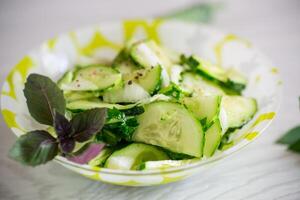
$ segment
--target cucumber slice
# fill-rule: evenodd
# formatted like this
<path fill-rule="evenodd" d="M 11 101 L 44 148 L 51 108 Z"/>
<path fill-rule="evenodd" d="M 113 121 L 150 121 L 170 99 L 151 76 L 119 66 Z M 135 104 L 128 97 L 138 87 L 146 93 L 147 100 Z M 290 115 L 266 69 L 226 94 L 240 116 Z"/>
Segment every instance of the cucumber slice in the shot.
<path fill-rule="evenodd" d="M 246 123 L 250 120 L 251 120 L 257 111 L 257 103 L 255 99 L 254 98 L 250 98 L 239 96 L 224 96 L 222 99 L 221 106 L 224 111 L 226 116 L 227 124 L 228 128 L 235 128 L 240 127 Z"/>
<path fill-rule="evenodd" d="M 153 40 L 147 40 L 139 42 L 138 42 L 131 46 L 130 54 L 134 61 L 138 63 L 140 65 L 145 68 L 150 68 L 158 65 L 162 66 L 162 86 L 165 87 L 169 84 L 170 80 L 169 73 L 171 65 L 171 61 L 170 60 L 163 50 L 163 49 L 158 46 Z"/>
<path fill-rule="evenodd" d="M 60 89 L 63 84 L 68 84 L 72 82 L 73 78 L 73 71 L 71 70 L 69 71 L 68 71 L 58 80 L 57 84 Z"/>
<path fill-rule="evenodd" d="M 106 103 L 97 98 L 95 99 L 81 100 L 69 102 L 66 106 L 68 110 L 70 110 L 74 112 L 78 111 L 91 109 L 94 108 L 108 108 L 112 109 L 115 108 L 119 110 L 130 109 L 128 108 L 132 108 L 137 105 L 135 104 L 130 104 L 126 105 L 114 104 Z"/>
<path fill-rule="evenodd" d="M 152 94 L 160 89 L 162 80 L 161 77 L 162 70 L 161 66 L 158 65 L 158 66 L 147 69 L 137 70 L 132 73 L 131 73 L 129 77 L 125 77 L 127 84 L 132 84 L 130 83 L 134 82 L 138 84 L 142 87 L 150 94 Z"/>
<path fill-rule="evenodd" d="M 190 110 L 190 112 L 194 113 L 195 116 L 201 120 L 205 119 L 206 123 L 206 126 L 209 126 L 214 119 L 219 115 L 221 100 L 222 96 L 195 96 L 193 97 L 185 97 L 183 100 L 184 105 Z"/>
<path fill-rule="evenodd" d="M 226 73 L 229 80 L 233 82 L 234 83 L 238 84 L 245 85 L 247 84 L 247 80 L 246 77 L 237 70 L 235 68 L 231 68 L 229 69 L 228 69 Z"/>
<path fill-rule="evenodd" d="M 133 82 L 131 84 L 127 83 L 121 88 L 112 89 L 105 92 L 104 92 L 103 96 L 103 100 L 106 102 L 111 103 L 134 103 L 139 101 L 150 97 L 149 93 L 146 91 L 139 85 Z"/>
<path fill-rule="evenodd" d="M 184 54 L 181 58 L 182 62 L 183 63 L 189 66 L 190 69 L 199 73 L 210 79 L 213 79 L 218 81 L 225 82 L 227 81 L 227 76 L 225 70 L 219 67 L 213 65 L 209 62 L 205 60 L 200 58 L 193 55 L 189 57 L 185 57 Z"/>
<path fill-rule="evenodd" d="M 98 66 L 92 65 L 94 66 L 91 66 L 80 68 L 75 72 L 74 73 L 74 77 L 71 83 L 61 84 L 61 89 L 68 91 L 100 91 L 122 83 L 122 77 L 120 73 L 114 69 L 109 67 L 102 66 Z"/>
<path fill-rule="evenodd" d="M 222 137 L 222 128 L 219 120 L 216 120 L 213 124 L 205 133 L 205 140 L 203 154 L 206 157 L 211 157 L 214 153 L 218 147 L 221 141 Z"/>
<path fill-rule="evenodd" d="M 112 66 L 113 68 L 117 70 L 123 75 L 129 74 L 138 69 L 138 68 L 128 53 L 128 49 L 126 48 L 125 48 L 121 50 L 113 61 Z"/>
<path fill-rule="evenodd" d="M 93 166 L 91 167 L 98 166 L 102 167 L 107 159 L 113 152 L 114 151 L 110 148 L 105 148 L 98 154 L 100 155 L 98 155 L 88 162 L 88 165 Z"/>
<path fill-rule="evenodd" d="M 116 151 L 108 158 L 105 164 L 106 169 L 107 168 L 113 169 L 132 170 L 139 170 L 142 164 L 147 161 L 164 160 L 165 160 L 169 159 L 167 155 L 162 151 L 156 147 L 150 145 L 138 143 L 134 143 L 127 146 L 126 147 Z"/>
<path fill-rule="evenodd" d="M 178 65 L 173 65 L 171 68 L 170 77 L 170 81 L 176 84 L 179 84 L 180 81 L 182 81 L 182 75 L 181 77 L 183 70 L 184 72 L 184 68 L 182 66 Z"/>
<path fill-rule="evenodd" d="M 137 67 L 130 62 L 129 61 L 125 61 L 121 63 L 118 63 L 120 64 L 114 66 L 114 69 L 118 70 L 122 75 L 125 75 L 133 73 L 134 71 L 138 69 L 138 67 Z"/>
<path fill-rule="evenodd" d="M 190 72 L 186 72 L 188 73 L 184 73 L 182 77 L 183 78 L 181 83 L 180 84 L 181 87 L 185 90 L 191 92 L 193 92 L 200 95 L 225 95 L 225 93 L 221 87 L 215 83 L 211 81 L 209 81 L 198 75 Z"/>
<path fill-rule="evenodd" d="M 64 93 L 64 96 L 67 102 L 69 102 L 74 101 L 87 99 L 99 97 L 102 94 L 98 92 L 94 92 L 78 91 L 68 91 Z"/>
<path fill-rule="evenodd" d="M 153 66 L 161 65 L 167 67 L 171 66 L 171 62 L 163 50 L 163 49 L 158 46 L 155 41 L 151 40 L 147 40 L 139 42 L 138 42 L 134 44 L 131 48 L 130 53 L 131 57 L 144 68 L 149 68 Z"/>
<path fill-rule="evenodd" d="M 111 108 L 109 109 L 115 108 L 119 110 L 123 110 L 132 108 L 136 106 L 141 106 L 156 101 L 169 101 L 170 99 L 170 97 L 161 94 L 157 94 L 147 99 L 143 99 L 143 100 L 136 102 L 138 103 L 124 105 L 118 104 L 113 104 L 104 102 L 97 98 L 68 102 L 66 106 L 68 110 L 70 110 L 74 112 L 79 111 L 95 108 Z"/>
<path fill-rule="evenodd" d="M 203 133 L 201 124 L 187 111 L 184 107 L 177 103 L 165 102 L 154 102 L 144 106 L 145 112 L 137 117 L 139 125 L 134 134 L 133 135 L 133 140 L 138 142 L 142 142 L 162 147 L 177 153 L 181 153 L 196 157 L 202 157 L 203 141 Z"/>
<path fill-rule="evenodd" d="M 167 169 L 173 167 L 180 167 L 180 166 L 192 163 L 194 163 L 200 160 L 201 159 L 189 159 L 187 160 L 172 160 L 154 161 L 149 161 L 145 162 L 143 170 L 154 170 L 158 169 L 160 170 Z"/>
<path fill-rule="evenodd" d="M 226 73 L 228 78 L 228 80 L 225 84 L 225 86 L 231 90 L 232 90 L 239 94 L 246 88 L 247 80 L 245 76 L 235 69 L 234 68 L 230 68 Z"/>

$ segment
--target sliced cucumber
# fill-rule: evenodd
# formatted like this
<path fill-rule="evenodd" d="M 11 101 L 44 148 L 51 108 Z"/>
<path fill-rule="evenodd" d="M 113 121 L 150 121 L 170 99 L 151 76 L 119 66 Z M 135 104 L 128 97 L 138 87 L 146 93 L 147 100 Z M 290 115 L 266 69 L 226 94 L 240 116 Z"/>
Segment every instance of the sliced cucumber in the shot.
<path fill-rule="evenodd" d="M 202 95 L 225 95 L 225 93 L 221 87 L 217 84 L 211 81 L 207 80 L 202 77 L 190 72 L 186 72 L 188 73 L 184 73 L 182 77 L 183 78 L 181 83 L 180 84 L 180 85 L 183 89 L 187 91 L 196 93 Z"/>
<path fill-rule="evenodd" d="M 177 103 L 165 102 L 153 102 L 145 106 L 145 112 L 137 117 L 139 125 L 137 129 L 133 135 L 133 140 L 138 142 L 142 142 L 162 147 L 177 153 L 181 153 L 196 157 L 202 157 L 203 141 L 203 133 L 201 125 L 184 107 Z"/>
<path fill-rule="evenodd" d="M 171 68 L 170 77 L 170 81 L 176 84 L 179 84 L 180 81 L 182 81 L 182 73 L 184 70 L 183 66 L 177 65 L 173 65 Z"/>
<path fill-rule="evenodd" d="M 132 170 L 139 170 L 142 164 L 147 161 L 163 160 L 167 160 L 169 159 L 167 155 L 162 151 L 156 147 L 151 145 L 144 144 L 138 143 L 134 143 L 127 146 L 126 147 L 116 151 L 108 158 L 105 164 L 106 169 L 107 168 L 113 169 Z"/>
<path fill-rule="evenodd" d="M 113 68 L 117 70 L 123 75 L 125 75 L 133 73 L 134 71 L 138 69 L 138 67 L 137 67 L 130 62 L 127 61 L 120 63 Z"/>
<path fill-rule="evenodd" d="M 215 120 L 213 124 L 205 133 L 205 140 L 203 154 L 206 157 L 211 157 L 214 153 L 218 147 L 221 141 L 222 137 L 222 128 L 219 120 Z"/>
<path fill-rule="evenodd" d="M 132 58 L 130 57 L 128 53 L 128 49 L 127 48 L 123 48 L 125 49 L 122 49 L 114 60 L 113 59 L 112 67 L 117 70 L 123 75 L 130 74 L 134 71 L 138 69 L 137 65 L 133 62 Z"/>
<path fill-rule="evenodd" d="M 144 90 L 144 88 L 137 84 L 133 82 L 130 84 L 127 83 L 123 86 L 125 87 L 113 89 L 104 92 L 103 96 L 103 100 L 106 102 L 111 103 L 134 103 L 139 101 L 150 97 L 149 93 L 148 92 Z"/>
<path fill-rule="evenodd" d="M 57 83 L 60 88 L 62 88 L 60 87 L 64 84 L 68 84 L 72 82 L 73 78 L 74 74 L 73 76 L 73 71 L 71 70 L 69 71 L 68 71 L 59 79 Z"/>
<path fill-rule="evenodd" d="M 113 104 L 104 102 L 97 98 L 88 99 L 84 100 L 80 100 L 76 101 L 68 102 L 66 106 L 68 110 L 70 110 L 74 112 L 79 111 L 86 110 L 94 108 L 111 108 L 109 109 L 115 108 L 121 110 L 129 109 L 134 107 L 137 106 L 141 106 L 156 101 L 169 101 L 170 99 L 171 98 L 162 94 L 157 94 L 147 99 L 144 99 L 136 103 L 123 105 L 119 104 Z"/>
<path fill-rule="evenodd" d="M 200 75 L 210 80 L 212 80 L 216 82 L 220 85 L 225 88 L 226 92 L 229 94 L 241 94 L 241 92 L 245 89 L 247 81 L 243 75 L 234 69 L 232 68 L 226 71 L 225 69 L 216 66 L 205 60 L 195 56 L 185 57 L 186 56 L 181 56 L 181 61 L 182 63 L 187 65 L 190 69 L 199 75 Z"/>
<path fill-rule="evenodd" d="M 150 68 L 159 65 L 162 67 L 162 86 L 165 87 L 169 84 L 170 80 L 169 74 L 171 65 L 171 61 L 170 60 L 165 53 L 162 48 L 161 48 L 152 40 L 146 40 L 144 41 L 138 42 L 134 44 L 131 48 L 130 53 L 131 57 L 140 65 L 145 68 Z"/>
<path fill-rule="evenodd" d="M 68 91 L 64 93 L 64 96 L 67 102 L 75 101 L 80 100 L 94 98 L 98 97 L 102 94 L 98 92 L 94 92 L 78 91 Z"/>
<path fill-rule="evenodd" d="M 205 119 L 206 123 L 206 126 L 209 126 L 214 119 L 219 115 L 221 100 L 222 96 L 213 95 L 211 96 L 203 96 L 185 97 L 183 100 L 184 105 L 199 119 L 201 120 Z"/>
<path fill-rule="evenodd" d="M 74 71 L 74 76 L 72 82 L 64 84 L 61 84 L 61 89 L 68 91 L 100 91 L 122 83 L 122 77 L 120 73 L 114 69 L 109 67 L 101 66 L 97 66 L 93 65 L 93 66 L 84 67 L 79 69 L 75 72 Z"/>
<path fill-rule="evenodd" d="M 144 41 L 138 42 L 134 44 L 131 48 L 130 53 L 131 57 L 144 68 L 149 68 L 153 66 L 161 65 L 167 67 L 171 66 L 171 62 L 163 50 L 152 40 L 146 40 Z"/>
<path fill-rule="evenodd" d="M 224 111 L 226 116 L 227 124 L 228 128 L 233 128 L 240 127 L 249 121 L 254 116 L 257 111 L 257 103 L 255 99 L 254 98 L 250 98 L 239 96 L 224 96 L 222 99 L 221 106 Z"/>
<path fill-rule="evenodd" d="M 91 167 L 97 166 L 101 166 L 99 167 L 103 166 L 108 157 L 112 154 L 113 150 L 110 148 L 106 148 L 102 149 L 100 153 L 98 154 L 100 155 L 98 155 L 88 162 L 88 165 L 93 166 Z"/>
<path fill-rule="evenodd" d="M 173 167 L 179 167 L 183 165 L 190 164 L 199 161 L 199 159 L 189 159 L 187 160 L 171 160 L 153 161 L 149 161 L 145 162 L 143 170 L 154 170 L 159 169 L 161 170 Z"/>
<path fill-rule="evenodd" d="M 189 66 L 191 70 L 195 71 L 199 73 L 200 73 L 208 78 L 217 80 L 222 82 L 226 82 L 227 80 L 227 76 L 225 70 L 219 67 L 213 65 L 209 62 L 193 55 L 189 57 L 182 56 L 182 63 L 183 63 Z"/>
<path fill-rule="evenodd" d="M 94 98 L 96 99 L 81 100 L 69 102 L 66 106 L 68 110 L 75 111 L 86 110 L 94 108 L 111 108 L 109 109 L 115 108 L 120 110 L 132 108 L 137 105 L 135 104 L 129 104 L 125 105 L 115 104 L 106 103 L 100 100 L 101 99 Z"/>
<path fill-rule="evenodd" d="M 247 80 L 245 76 L 235 69 L 234 68 L 230 68 L 230 69 L 226 71 L 227 77 L 228 77 L 228 81 L 225 83 L 225 87 L 229 88 L 229 89 L 234 91 L 239 94 L 246 88 Z"/>
<path fill-rule="evenodd" d="M 130 74 L 130 76 L 125 77 L 126 83 L 128 84 L 132 84 L 130 83 L 134 82 L 138 84 L 144 88 L 149 94 L 152 94 L 160 89 L 162 80 L 161 78 L 162 74 L 162 69 L 159 65 L 148 69 L 145 69 L 137 70 Z"/>

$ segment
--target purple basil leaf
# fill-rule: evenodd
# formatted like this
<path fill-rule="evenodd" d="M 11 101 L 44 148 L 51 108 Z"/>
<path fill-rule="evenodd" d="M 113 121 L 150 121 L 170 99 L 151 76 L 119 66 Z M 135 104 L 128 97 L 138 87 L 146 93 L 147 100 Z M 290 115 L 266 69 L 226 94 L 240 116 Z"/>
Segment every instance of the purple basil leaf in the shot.
<path fill-rule="evenodd" d="M 72 138 L 66 138 L 68 139 L 64 139 L 60 140 L 60 147 L 62 151 L 63 152 L 67 154 L 72 152 L 75 146 L 75 140 Z"/>
<path fill-rule="evenodd" d="M 53 159 L 58 153 L 58 144 L 55 138 L 50 135 L 47 131 L 41 130 L 36 130 L 27 133 L 19 137 L 13 146 L 10 150 L 9 154 L 10 158 L 11 158 L 22 163 L 23 164 L 31 166 L 35 166 L 46 163 L 47 162 Z"/>
<path fill-rule="evenodd" d="M 29 112 L 34 119 L 40 123 L 52 126 L 54 119 L 54 110 L 63 114 L 65 113 L 65 109 L 66 103 L 63 94 L 62 90 L 49 78 L 45 76 L 37 74 L 30 74 L 27 79 L 24 90 L 23 90 Z"/>
<path fill-rule="evenodd" d="M 85 149 L 76 155 L 67 157 L 67 159 L 73 162 L 80 164 L 86 164 L 95 157 L 101 152 L 105 145 L 106 144 L 97 144 L 93 143 L 95 144 L 89 144 L 89 146 Z"/>
<path fill-rule="evenodd" d="M 73 131 L 72 124 L 66 119 L 64 115 L 60 114 L 60 113 L 55 111 L 54 114 L 55 117 L 54 122 L 54 126 L 56 133 L 59 138 L 62 137 L 66 136 L 71 135 Z"/>
<path fill-rule="evenodd" d="M 88 110 L 87 110 L 76 115 L 75 115 L 71 121 L 72 126 L 74 130 L 73 138 L 77 141 L 80 142 L 84 142 L 88 140 L 95 134 L 101 130 L 103 128 L 107 113 L 107 109 L 105 108 L 96 108 Z"/>

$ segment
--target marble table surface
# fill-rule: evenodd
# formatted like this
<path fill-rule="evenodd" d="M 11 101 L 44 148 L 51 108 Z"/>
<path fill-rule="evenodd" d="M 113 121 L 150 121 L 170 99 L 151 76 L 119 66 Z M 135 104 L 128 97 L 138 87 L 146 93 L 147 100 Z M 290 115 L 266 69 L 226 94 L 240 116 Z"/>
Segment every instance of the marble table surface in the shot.
<path fill-rule="evenodd" d="M 24 167 L 7 158 L 7 153 L 15 138 L 0 116 L 0 199 L 7 200 L 33 200 L 37 199 L 50 200 L 82 199 L 86 200 L 103 199 L 152 199 L 204 199 L 208 200 L 215 199 L 256 199 L 300 199 L 300 156 L 286 151 L 285 148 L 274 143 L 285 131 L 300 122 L 298 99 L 300 92 L 300 53 L 300 0 L 229 0 L 225 1 L 215 1 L 224 5 L 217 13 L 211 25 L 219 29 L 235 33 L 244 37 L 256 44 L 273 60 L 282 76 L 284 87 L 281 109 L 275 121 L 260 138 L 240 152 L 225 160 L 222 165 L 217 165 L 203 177 L 199 174 L 183 181 L 162 186 L 139 188 L 123 187 L 106 184 L 89 180 L 68 170 L 53 162 L 44 166 L 33 168 Z M 116 0 L 104 1 L 94 0 L 88 1 L 54 0 L 49 1 L 33 0 L 22 1 L 14 0 L 0 0 L 0 81 L 1 85 L 12 66 L 30 49 L 50 37 L 77 27 L 84 26 L 106 20 L 136 17 L 156 16 L 192 3 L 199 2 L 194 0 L 181 1 L 167 0 L 162 1 Z"/>

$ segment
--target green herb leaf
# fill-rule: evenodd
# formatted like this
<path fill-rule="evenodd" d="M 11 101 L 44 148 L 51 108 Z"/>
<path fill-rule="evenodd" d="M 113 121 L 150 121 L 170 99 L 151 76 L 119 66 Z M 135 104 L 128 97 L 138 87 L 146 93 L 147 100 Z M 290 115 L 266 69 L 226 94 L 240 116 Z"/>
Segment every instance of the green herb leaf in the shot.
<path fill-rule="evenodd" d="M 300 141 L 300 126 L 298 126 L 296 127 L 291 129 L 283 136 L 277 141 L 277 143 L 291 145 L 297 142 L 298 141 Z"/>
<path fill-rule="evenodd" d="M 92 136 L 98 132 L 103 128 L 107 114 L 107 109 L 105 108 L 96 108 L 88 110 L 87 110 L 76 115 L 75 115 L 71 121 L 72 126 L 74 130 L 73 138 L 77 141 L 79 142 L 83 142 L 89 140 Z"/>
<path fill-rule="evenodd" d="M 292 151 L 300 153 L 300 140 L 299 140 L 294 143 L 290 145 L 288 149 Z"/>
<path fill-rule="evenodd" d="M 40 130 L 36 130 L 27 133 L 19 137 L 16 142 L 11 149 L 9 153 L 9 156 L 13 159 L 22 163 L 26 165 L 35 166 L 46 163 L 47 162 L 53 159 L 58 153 L 58 144 L 55 138 L 50 135 L 47 131 Z"/>
<path fill-rule="evenodd" d="M 220 7 L 218 4 L 212 3 L 198 3 L 183 9 L 176 11 L 165 16 L 163 18 L 171 19 L 175 19 L 179 20 L 195 22 L 210 22 L 213 18 L 215 11 L 216 10 Z"/>
<path fill-rule="evenodd" d="M 192 56 L 186 57 L 183 53 L 180 57 L 180 63 L 184 65 L 184 64 L 188 66 L 190 69 L 190 70 L 194 71 L 198 71 L 198 67 L 200 64 L 198 60 L 197 60 Z"/>
<path fill-rule="evenodd" d="M 108 130 L 104 129 L 101 132 L 96 135 L 96 141 L 98 142 L 102 142 L 110 146 L 114 146 L 118 144 L 121 140 L 121 138 L 116 136 L 116 135 Z"/>
<path fill-rule="evenodd" d="M 185 96 L 189 96 L 190 95 L 183 91 L 182 90 L 179 86 L 174 83 L 171 83 L 169 86 L 164 88 L 159 91 L 159 93 L 163 94 L 167 96 L 169 96 L 177 100 L 179 100 L 183 97 Z"/>
<path fill-rule="evenodd" d="M 66 105 L 63 93 L 53 81 L 47 77 L 37 74 L 30 74 L 25 85 L 24 93 L 29 111 L 32 117 L 37 121 L 42 124 L 53 125 L 54 114 L 54 110 L 60 113 L 64 114 Z"/>
<path fill-rule="evenodd" d="M 109 131 L 118 137 L 119 137 L 128 141 L 130 141 L 133 133 L 137 127 L 138 125 L 137 119 L 135 117 L 129 116 L 131 117 L 126 117 L 125 113 L 115 108 L 108 110 L 108 114 L 107 121 L 105 125 L 103 130 Z"/>
<path fill-rule="evenodd" d="M 125 110 L 123 110 L 123 111 L 126 116 L 132 116 L 139 115 L 143 113 L 145 112 L 143 111 L 145 111 L 143 106 L 135 106 L 135 107 Z"/>

